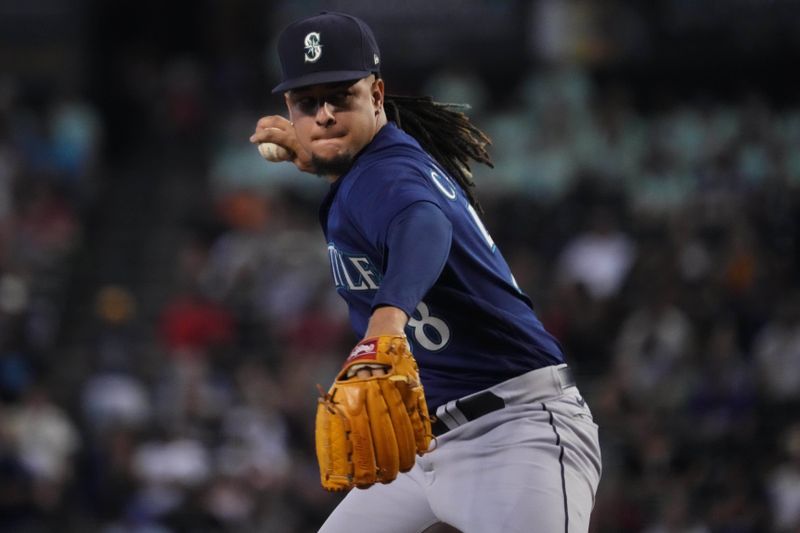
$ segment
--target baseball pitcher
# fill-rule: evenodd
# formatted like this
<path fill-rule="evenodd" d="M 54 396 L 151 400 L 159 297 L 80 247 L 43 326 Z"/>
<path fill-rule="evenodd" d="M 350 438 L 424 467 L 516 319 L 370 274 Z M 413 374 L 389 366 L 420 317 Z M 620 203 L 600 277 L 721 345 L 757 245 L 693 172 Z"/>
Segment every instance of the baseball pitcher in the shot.
<path fill-rule="evenodd" d="M 577 387 L 559 344 L 543 327 L 481 219 L 468 163 L 489 163 L 486 136 L 457 108 L 420 98 L 386 96 L 381 71 L 381 53 L 371 30 L 361 19 L 342 13 L 325 12 L 290 24 L 280 35 L 278 46 L 283 78 L 273 92 L 284 96 L 289 118 L 271 116 L 260 118 L 251 139 L 267 159 L 292 161 L 299 169 L 325 177 L 331 186 L 320 208 L 320 220 L 328 250 L 333 284 L 348 306 L 353 328 L 362 339 L 345 358 L 329 389 L 321 391 L 316 422 L 316 445 L 322 486 L 331 491 L 351 490 L 321 528 L 324 533 L 417 533 L 442 522 L 469 533 L 543 532 L 586 533 L 601 472 L 597 425 Z"/>

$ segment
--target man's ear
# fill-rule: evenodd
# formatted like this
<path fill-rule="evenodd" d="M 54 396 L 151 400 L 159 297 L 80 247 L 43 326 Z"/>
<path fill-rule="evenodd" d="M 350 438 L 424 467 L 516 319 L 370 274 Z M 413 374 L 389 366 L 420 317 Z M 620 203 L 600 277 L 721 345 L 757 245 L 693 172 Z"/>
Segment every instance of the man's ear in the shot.
<path fill-rule="evenodd" d="M 381 78 L 377 78 L 374 82 L 372 86 L 372 92 L 373 104 L 376 114 L 383 108 L 384 100 L 384 83 Z"/>

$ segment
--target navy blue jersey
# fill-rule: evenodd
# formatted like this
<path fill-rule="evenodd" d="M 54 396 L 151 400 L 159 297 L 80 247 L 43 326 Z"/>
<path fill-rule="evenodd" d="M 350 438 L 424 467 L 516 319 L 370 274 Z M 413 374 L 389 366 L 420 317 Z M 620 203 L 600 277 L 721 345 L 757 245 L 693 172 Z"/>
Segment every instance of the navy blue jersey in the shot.
<path fill-rule="evenodd" d="M 505 260 L 460 188 L 412 137 L 390 123 L 383 127 L 358 157 L 350 170 L 333 184 L 321 208 L 320 218 L 327 241 L 333 278 L 338 292 L 347 301 L 352 325 L 357 335 L 363 336 L 376 301 L 376 296 L 387 267 L 387 232 L 394 218 L 410 206 L 420 202 L 429 202 L 440 208 L 452 225 L 451 250 L 437 280 L 420 301 L 404 307 L 411 316 L 405 331 L 418 364 L 431 410 L 450 400 L 481 390 L 530 370 L 563 362 L 563 353 L 557 341 L 545 330 L 532 309 L 530 300 L 519 289 Z M 414 268 L 413 258 L 408 259 L 409 268 Z"/>

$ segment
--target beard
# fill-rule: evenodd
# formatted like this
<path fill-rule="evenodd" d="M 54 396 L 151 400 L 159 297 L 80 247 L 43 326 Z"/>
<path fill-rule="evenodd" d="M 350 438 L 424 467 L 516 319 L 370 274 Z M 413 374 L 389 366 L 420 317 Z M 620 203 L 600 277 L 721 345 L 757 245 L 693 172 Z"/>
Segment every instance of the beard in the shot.
<path fill-rule="evenodd" d="M 315 173 L 320 176 L 334 176 L 339 177 L 346 173 L 352 166 L 354 158 L 350 155 L 344 154 L 339 155 L 332 158 L 324 159 L 312 154 L 311 162 Z"/>

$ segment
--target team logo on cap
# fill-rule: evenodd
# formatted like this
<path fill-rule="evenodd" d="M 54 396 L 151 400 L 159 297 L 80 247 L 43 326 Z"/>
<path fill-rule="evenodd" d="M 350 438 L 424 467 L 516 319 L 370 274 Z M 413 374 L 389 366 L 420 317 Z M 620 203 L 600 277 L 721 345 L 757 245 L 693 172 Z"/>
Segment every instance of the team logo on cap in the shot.
<path fill-rule="evenodd" d="M 322 45 L 320 42 L 320 32 L 311 32 L 305 36 L 304 42 L 305 46 L 305 57 L 304 55 L 305 62 L 310 63 L 316 62 L 321 56 L 322 50 Z"/>

